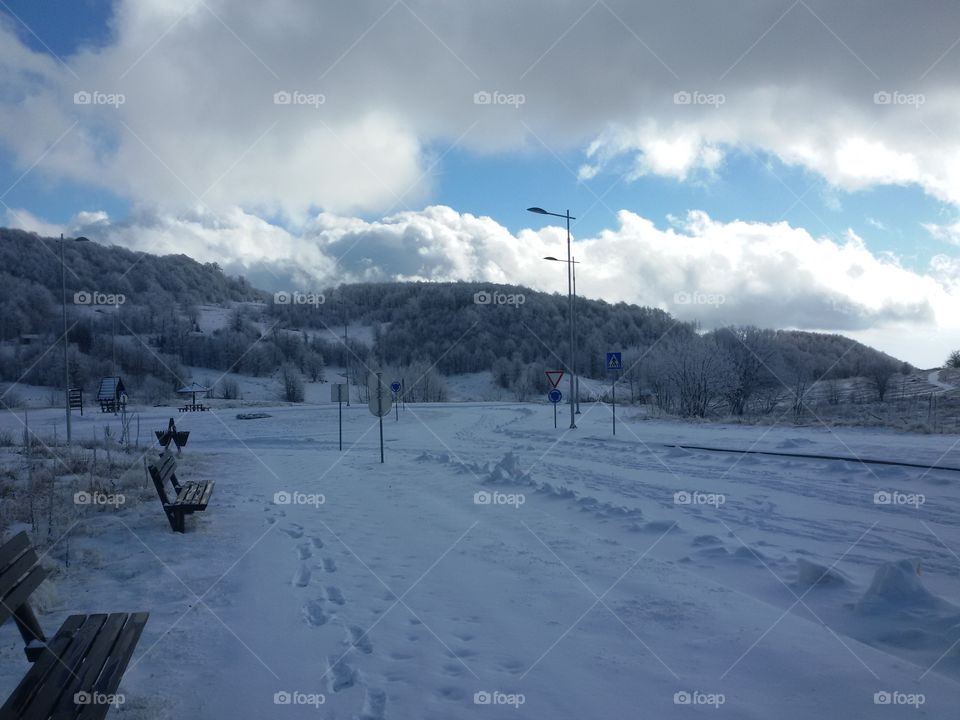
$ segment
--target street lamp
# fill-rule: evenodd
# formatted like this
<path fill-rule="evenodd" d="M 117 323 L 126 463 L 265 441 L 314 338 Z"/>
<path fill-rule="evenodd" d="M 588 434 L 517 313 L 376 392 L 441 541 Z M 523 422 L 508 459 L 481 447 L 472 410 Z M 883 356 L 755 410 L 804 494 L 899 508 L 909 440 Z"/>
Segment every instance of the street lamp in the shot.
<path fill-rule="evenodd" d="M 574 361 L 579 351 L 579 335 L 577 319 L 576 304 L 577 293 L 576 292 L 576 278 L 575 265 L 581 263 L 572 256 L 571 263 L 573 267 L 572 272 L 573 287 L 572 288 L 573 294 L 575 345 Z M 576 369 L 574 365 L 575 379 L 576 414 L 581 414 L 580 405 L 579 376 L 575 371 Z M 545 256 L 544 260 L 560 262 L 564 261 L 552 256 Z"/>
<path fill-rule="evenodd" d="M 66 305 L 67 301 L 65 281 L 64 242 L 64 237 L 61 232 L 60 239 L 60 257 L 62 292 L 63 336 L 64 350 L 65 405 L 66 421 L 67 447 L 71 445 L 72 436 L 71 423 L 70 390 L 68 355 L 68 333 Z M 81 236 L 72 240 L 75 242 L 89 242 L 88 238 Z"/>
<path fill-rule="evenodd" d="M 568 298 L 568 306 L 570 321 L 570 380 L 569 384 L 570 402 L 570 429 L 576 429 L 575 416 L 575 372 L 574 339 L 575 335 L 574 326 L 573 282 L 572 275 L 573 261 L 571 255 L 570 221 L 577 218 L 571 216 L 568 209 L 564 214 L 550 212 L 538 207 L 531 207 L 526 210 L 532 213 L 564 218 L 566 220 L 567 242 Z"/>

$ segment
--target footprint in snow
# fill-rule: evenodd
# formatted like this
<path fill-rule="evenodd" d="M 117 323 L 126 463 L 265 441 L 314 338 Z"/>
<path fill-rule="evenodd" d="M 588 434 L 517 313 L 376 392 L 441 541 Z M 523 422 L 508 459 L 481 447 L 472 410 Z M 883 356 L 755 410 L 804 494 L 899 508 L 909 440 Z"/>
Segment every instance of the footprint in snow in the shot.
<path fill-rule="evenodd" d="M 331 573 L 336 572 L 337 568 L 335 561 L 332 558 L 326 557 L 323 560 L 323 566 L 326 572 Z"/>
<path fill-rule="evenodd" d="M 299 587 L 305 587 L 309 584 L 311 577 L 311 571 L 306 564 L 301 563 L 293 579 L 293 584 Z"/>
<path fill-rule="evenodd" d="M 330 602 L 341 606 L 345 604 L 345 600 L 341 591 L 337 586 L 328 586 L 326 589 L 327 597 Z"/>
<path fill-rule="evenodd" d="M 297 548 L 300 561 L 301 560 L 306 560 L 312 557 L 312 551 L 310 545 L 306 543 L 301 543 Z"/>
<path fill-rule="evenodd" d="M 318 599 L 308 601 L 303 608 L 304 617 L 309 625 L 313 626 L 320 626 L 325 625 L 329 618 L 326 614 L 323 607 L 323 601 Z"/>
<path fill-rule="evenodd" d="M 384 720 L 386 708 L 386 692 L 380 689 L 370 688 L 366 689 L 360 720 Z"/>
<path fill-rule="evenodd" d="M 326 678 L 329 690 L 335 693 L 340 692 L 355 685 L 357 681 L 357 673 L 346 661 L 342 656 L 333 655 L 328 657 L 327 663 L 328 667 Z"/>
<path fill-rule="evenodd" d="M 358 626 L 354 625 L 348 628 L 348 642 L 359 650 L 365 654 L 371 654 L 373 651 L 373 647 L 368 635 L 364 629 Z"/>
<path fill-rule="evenodd" d="M 282 528 L 281 530 L 290 537 L 294 539 L 298 539 L 302 537 L 304 532 L 303 527 L 297 524 L 293 524 L 286 528 Z"/>

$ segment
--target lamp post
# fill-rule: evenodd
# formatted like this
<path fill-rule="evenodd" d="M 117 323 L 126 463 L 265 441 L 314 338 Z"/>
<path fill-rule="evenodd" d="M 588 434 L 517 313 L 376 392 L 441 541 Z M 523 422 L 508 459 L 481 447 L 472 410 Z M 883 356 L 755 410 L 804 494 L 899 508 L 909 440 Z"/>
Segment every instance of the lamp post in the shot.
<path fill-rule="evenodd" d="M 60 239 L 60 254 L 62 297 L 63 334 L 64 352 L 65 404 L 67 447 L 71 445 L 72 436 L 70 398 L 70 389 L 68 355 L 68 330 L 66 305 L 67 301 L 65 281 L 64 242 L 64 237 L 61 232 Z M 74 238 L 74 242 L 89 242 L 89 238 L 83 237 Z"/>
<path fill-rule="evenodd" d="M 575 264 L 581 264 L 572 257 L 570 263 L 572 266 L 572 275 L 573 309 L 575 345 L 574 358 L 574 362 L 579 351 L 579 336 L 576 306 L 577 293 L 576 292 L 576 275 Z M 576 407 L 575 414 L 581 414 L 580 405 L 579 380 L 579 375 L 575 373 L 575 401 Z M 547 256 L 542 259 L 557 262 L 566 262 L 553 256 Z"/>
<path fill-rule="evenodd" d="M 564 218 L 566 222 L 567 240 L 568 304 L 570 323 L 570 380 L 569 384 L 570 402 L 570 429 L 576 429 L 575 416 L 575 370 L 574 339 L 575 335 L 574 322 L 573 285 L 572 275 L 573 261 L 571 255 L 570 221 L 577 218 L 571 216 L 568 209 L 564 214 L 550 212 L 538 207 L 532 207 L 527 210 L 533 213 Z"/>

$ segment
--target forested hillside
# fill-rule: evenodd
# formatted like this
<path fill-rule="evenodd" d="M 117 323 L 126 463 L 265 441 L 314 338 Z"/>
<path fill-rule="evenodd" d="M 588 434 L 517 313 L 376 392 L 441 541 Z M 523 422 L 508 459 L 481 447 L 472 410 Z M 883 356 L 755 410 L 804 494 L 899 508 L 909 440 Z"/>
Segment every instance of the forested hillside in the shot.
<path fill-rule="evenodd" d="M 186 377 L 182 365 L 263 377 L 283 369 L 282 377 L 322 382 L 326 365 L 392 368 L 424 379 L 423 399 L 444 399 L 442 376 L 490 371 L 494 382 L 521 400 L 545 389 L 543 371 L 547 366 L 567 367 L 569 330 L 568 297 L 518 287 L 475 282 L 354 284 L 318 291 L 272 295 L 252 288 L 243 278 L 229 278 L 214 264 L 200 264 L 183 255 L 160 257 L 70 240 L 65 245 L 71 384 L 88 388 L 115 368 L 142 398 L 155 401 L 168 396 Z M 701 416 L 720 410 L 740 414 L 766 409 L 780 401 L 785 386 L 801 391 L 817 380 L 872 375 L 885 384 L 902 363 L 844 336 L 750 328 L 726 328 L 704 333 L 658 309 L 581 298 L 577 299 L 577 369 L 584 377 L 605 378 L 604 356 L 607 351 L 622 350 L 631 397 L 647 397 L 668 412 Z M 58 241 L 18 231 L 0 229 L 0 338 L 9 342 L 0 357 L 0 379 L 62 388 L 62 355 L 47 352 L 62 334 Z M 199 305 L 223 307 L 221 323 L 203 330 L 199 324 Z M 340 337 L 344 325 L 368 327 L 368 342 L 353 336 L 346 347 Z M 112 305 L 89 301 L 91 292 L 125 297 Z"/>

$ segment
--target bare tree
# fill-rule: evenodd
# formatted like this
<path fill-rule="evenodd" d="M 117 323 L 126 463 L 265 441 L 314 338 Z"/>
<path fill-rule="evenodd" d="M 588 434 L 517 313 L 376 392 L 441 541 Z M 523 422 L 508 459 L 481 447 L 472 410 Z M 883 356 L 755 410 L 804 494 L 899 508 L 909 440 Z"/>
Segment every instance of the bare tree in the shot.
<path fill-rule="evenodd" d="M 953 350 L 949 355 L 945 363 L 945 367 L 955 369 L 960 368 L 960 350 Z"/>
<path fill-rule="evenodd" d="M 885 397 L 890 386 L 891 379 L 897 373 L 897 366 L 891 361 L 878 360 L 869 365 L 866 370 L 866 375 L 869 386 L 873 388 L 877 395 L 880 402 L 884 402 Z"/>
<path fill-rule="evenodd" d="M 757 392 L 779 382 L 773 367 L 778 364 L 779 352 L 773 331 L 748 326 L 721 328 L 714 333 L 717 345 L 723 349 L 729 362 L 730 377 L 724 391 L 724 396 L 732 413 L 736 415 L 743 415 L 751 400 Z"/>

